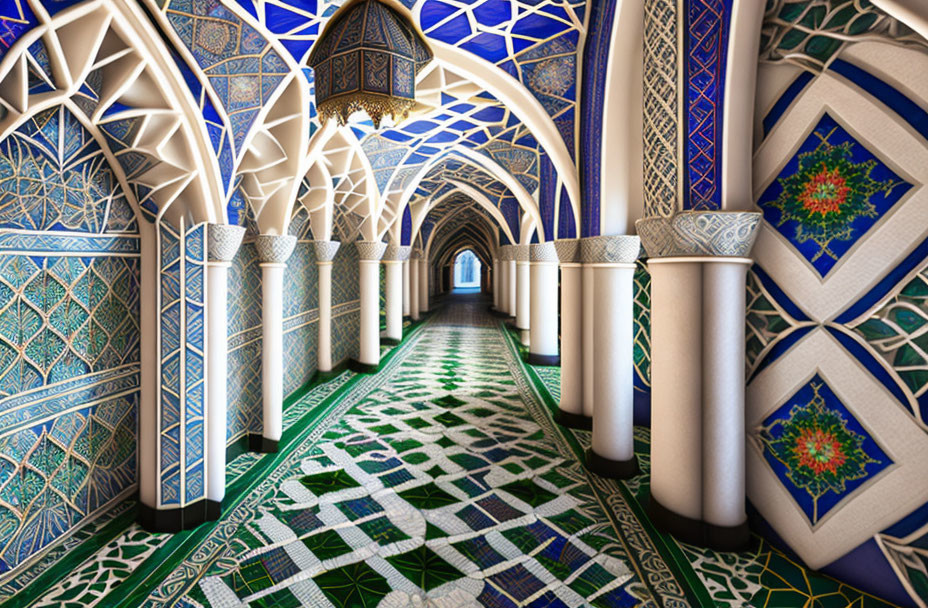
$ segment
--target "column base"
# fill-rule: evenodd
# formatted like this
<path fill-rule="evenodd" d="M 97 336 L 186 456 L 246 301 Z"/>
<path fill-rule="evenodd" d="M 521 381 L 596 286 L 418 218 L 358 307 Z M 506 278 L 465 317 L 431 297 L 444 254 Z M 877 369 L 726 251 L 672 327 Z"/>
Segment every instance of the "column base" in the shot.
<path fill-rule="evenodd" d="M 257 434 L 249 434 L 249 451 L 260 453 L 277 453 L 279 446 L 279 441 L 270 439 Z"/>
<path fill-rule="evenodd" d="M 216 501 L 201 499 L 182 508 L 166 509 L 158 509 L 139 503 L 137 514 L 137 521 L 142 527 L 151 532 L 164 532 L 173 533 L 192 529 L 205 522 L 217 520 L 221 514 L 221 504 Z"/>
<path fill-rule="evenodd" d="M 352 358 L 348 363 L 348 368 L 356 373 L 365 374 L 376 374 L 379 370 L 379 364 L 375 364 L 363 363 Z"/>
<path fill-rule="evenodd" d="M 586 455 L 586 466 L 588 470 L 602 477 L 613 479 L 625 479 L 633 477 L 639 474 L 639 470 L 637 458 L 633 456 L 630 460 L 619 461 L 606 458 L 598 455 L 591 448 Z"/>
<path fill-rule="evenodd" d="M 487 308 L 491 314 L 495 316 L 508 319 L 509 317 L 508 313 L 491 306 Z"/>
<path fill-rule="evenodd" d="M 207 521 L 217 521 L 221 516 L 223 510 L 221 501 L 210 500 L 206 500 L 206 515 Z"/>
<path fill-rule="evenodd" d="M 747 550 L 750 544 L 750 530 L 747 520 L 740 525 L 728 527 L 715 525 L 681 515 L 663 506 L 651 494 L 647 510 L 649 517 L 656 527 L 662 531 L 670 534 L 682 542 L 724 552 L 737 552 Z"/>
<path fill-rule="evenodd" d="M 560 366 L 560 355 L 542 355 L 529 352 L 527 362 L 532 365 L 539 366 Z"/>
<path fill-rule="evenodd" d="M 558 410 L 554 416 L 555 422 L 565 427 L 579 430 L 592 431 L 592 417 L 561 410 Z"/>
<path fill-rule="evenodd" d="M 388 337 L 380 337 L 381 344 L 395 346 L 400 344 L 402 340 L 400 339 Z"/>

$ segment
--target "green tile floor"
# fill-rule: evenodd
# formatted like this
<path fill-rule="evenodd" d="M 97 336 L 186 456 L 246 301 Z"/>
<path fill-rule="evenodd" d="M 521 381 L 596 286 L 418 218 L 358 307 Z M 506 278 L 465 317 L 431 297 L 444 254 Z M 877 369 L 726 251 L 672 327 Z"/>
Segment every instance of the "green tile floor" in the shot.
<path fill-rule="evenodd" d="M 759 540 L 748 554 L 718 554 L 685 546 L 653 530 L 643 513 L 647 494 L 647 475 L 616 484 L 587 473 L 580 463 L 589 433 L 567 431 L 551 422 L 558 380 L 556 371 L 523 365 L 518 344 L 486 310 L 479 294 L 454 298 L 427 322 L 411 329 L 403 343 L 386 354 L 380 373 L 367 376 L 347 373 L 310 391 L 286 410 L 281 453 L 270 455 L 243 454 L 228 466 L 229 503 L 221 520 L 178 535 L 148 534 L 133 524 L 131 503 L 75 536 L 0 590 L 4 606 L 79 606 L 348 607 L 593 606 L 598 608 L 634 606 L 885 606 L 877 600 L 803 569 Z M 647 472 L 648 430 L 635 429 L 643 467 Z"/>

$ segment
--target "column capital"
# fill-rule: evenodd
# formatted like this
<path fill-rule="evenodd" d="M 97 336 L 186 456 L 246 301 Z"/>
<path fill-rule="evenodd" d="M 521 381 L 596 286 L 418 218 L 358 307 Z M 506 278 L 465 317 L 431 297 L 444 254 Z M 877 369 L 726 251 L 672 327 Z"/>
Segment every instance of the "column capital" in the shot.
<path fill-rule="evenodd" d="M 327 263 L 332 262 L 341 244 L 339 241 L 329 241 L 315 240 L 313 244 L 316 261 L 318 263 Z"/>
<path fill-rule="evenodd" d="M 675 214 L 672 218 L 654 217 L 638 219 L 636 226 L 647 254 L 650 258 L 677 256 L 703 256 L 748 257 L 757 237 L 762 216 L 761 212 L 723 211 L 686 211 Z"/>
<path fill-rule="evenodd" d="M 422 259 L 424 253 L 421 249 L 417 248 L 412 248 L 410 253 L 409 260 L 415 260 Z"/>
<path fill-rule="evenodd" d="M 554 242 L 544 242 L 546 243 L 532 244 L 529 246 L 530 258 L 530 262 L 543 263 L 548 263 L 557 264 L 559 261 L 559 257 Z"/>
<path fill-rule="evenodd" d="M 361 261 L 379 261 L 382 257 L 387 247 L 387 244 L 379 241 L 357 241 L 354 243 L 357 248 Z"/>
<path fill-rule="evenodd" d="M 508 245 L 500 245 L 497 250 L 497 257 L 499 261 L 504 262 L 509 260 L 508 251 Z"/>
<path fill-rule="evenodd" d="M 286 262 L 294 250 L 297 240 L 296 236 L 288 235 L 269 235 L 261 234 L 256 237 L 255 243 L 260 263 L 276 263 L 281 264 Z"/>
<path fill-rule="evenodd" d="M 207 224 L 207 244 L 208 260 L 211 262 L 231 262 L 234 258 L 241 245 L 245 232 L 245 228 L 237 225 L 221 224 Z"/>
<path fill-rule="evenodd" d="M 529 245 L 511 245 L 512 259 L 518 262 L 530 262 L 530 252 Z"/>
<path fill-rule="evenodd" d="M 392 244 L 389 244 L 387 247 L 382 259 L 385 261 L 397 261 L 401 262 L 409 259 L 411 252 L 411 247 Z"/>
<path fill-rule="evenodd" d="M 641 246 L 639 237 L 631 235 L 605 235 L 603 236 L 589 237 L 580 239 L 580 257 L 582 262 L 586 264 L 632 264 L 638 259 Z"/>
<path fill-rule="evenodd" d="M 560 239 L 554 241 L 554 245 L 560 263 L 564 264 L 580 262 L 580 239 Z"/>

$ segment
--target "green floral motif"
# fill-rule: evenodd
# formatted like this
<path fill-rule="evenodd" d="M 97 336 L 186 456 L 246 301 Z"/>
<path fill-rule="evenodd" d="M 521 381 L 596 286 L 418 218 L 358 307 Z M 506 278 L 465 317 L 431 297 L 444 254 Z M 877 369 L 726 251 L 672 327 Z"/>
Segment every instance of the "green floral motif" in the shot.
<path fill-rule="evenodd" d="M 785 476 L 794 487 L 807 493 L 812 503 L 804 505 L 813 524 L 844 495 L 876 471 L 867 467 L 873 463 L 879 470 L 888 464 L 888 459 L 870 439 L 850 428 L 850 414 L 841 412 L 837 403 L 826 403 L 834 396 L 817 375 L 791 401 L 787 417 L 782 415 L 783 407 L 769 419 L 768 425 L 760 434 L 766 448 L 765 454 L 773 466 L 780 462 L 786 467 Z M 827 494 L 830 499 L 825 503 L 819 503 Z"/>
<path fill-rule="evenodd" d="M 771 205 L 783 212 L 778 225 L 782 225 L 789 221 L 799 222 L 795 234 L 796 243 L 804 243 L 811 240 L 821 248 L 810 261 L 814 262 L 824 254 L 836 259 L 836 255 L 828 249 L 833 240 L 850 241 L 855 233 L 854 220 L 862 217 L 877 218 L 877 209 L 869 200 L 874 194 L 891 190 L 896 183 L 891 179 L 879 182 L 871 178 L 870 174 L 877 165 L 877 161 L 873 159 L 858 163 L 853 162 L 850 141 L 833 146 L 824 141 L 816 149 L 799 155 L 799 168 L 797 172 L 779 180 L 783 190 L 780 195 Z"/>

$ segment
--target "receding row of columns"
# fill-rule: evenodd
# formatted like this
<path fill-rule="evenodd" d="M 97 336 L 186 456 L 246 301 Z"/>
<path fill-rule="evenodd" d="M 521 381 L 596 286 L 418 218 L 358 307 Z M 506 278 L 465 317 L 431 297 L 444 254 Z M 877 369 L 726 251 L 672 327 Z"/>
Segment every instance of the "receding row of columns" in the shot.
<path fill-rule="evenodd" d="M 751 213 L 701 219 L 682 214 L 677 222 L 687 222 L 676 239 L 641 226 L 651 243 L 648 265 L 651 276 L 652 431 L 651 436 L 651 517 L 659 526 L 685 540 L 724 550 L 742 548 L 747 541 L 744 472 L 744 290 L 755 219 Z M 637 236 L 616 235 L 565 240 L 533 245 L 500 246 L 493 260 L 493 309 L 509 319 L 529 348 L 530 364 L 561 364 L 561 394 L 557 419 L 563 426 L 593 430 L 586 464 L 591 471 L 610 478 L 628 478 L 640 472 L 634 450 L 634 331 L 635 271 L 642 244 Z M 673 245 L 699 236 L 699 225 L 712 226 L 722 221 L 730 223 L 737 238 Z"/>

